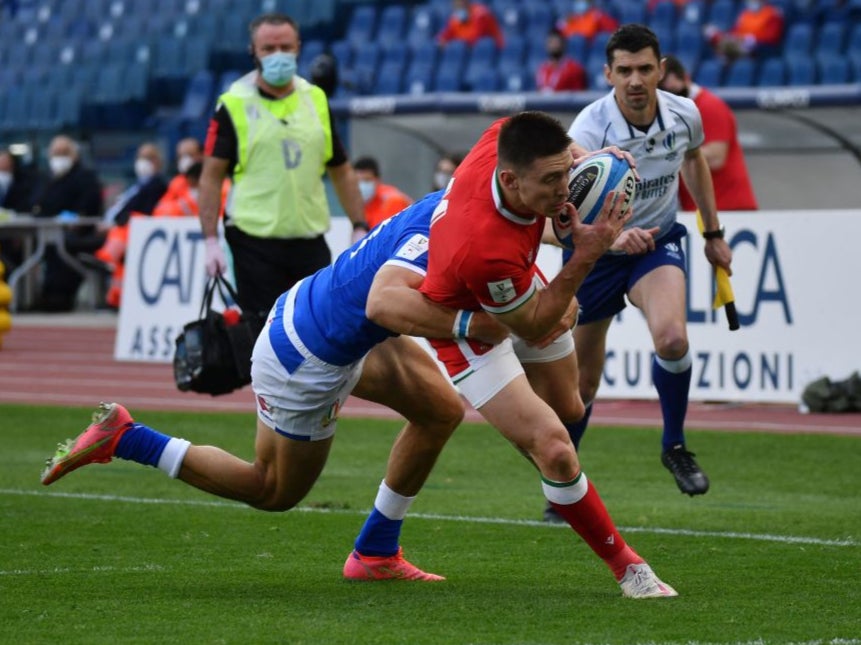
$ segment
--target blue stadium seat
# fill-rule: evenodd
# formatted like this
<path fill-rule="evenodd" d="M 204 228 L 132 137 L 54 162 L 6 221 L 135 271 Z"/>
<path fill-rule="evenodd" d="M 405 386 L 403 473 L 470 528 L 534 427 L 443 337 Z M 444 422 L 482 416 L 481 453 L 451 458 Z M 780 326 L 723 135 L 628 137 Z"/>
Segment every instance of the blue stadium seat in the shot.
<path fill-rule="evenodd" d="M 849 57 L 854 59 L 855 58 L 861 56 L 861 22 L 853 26 L 850 31 L 846 48 L 846 52 Z"/>
<path fill-rule="evenodd" d="M 805 22 L 796 22 L 789 26 L 786 30 L 783 53 L 785 58 L 806 57 L 812 54 L 814 42 L 814 26 Z"/>
<path fill-rule="evenodd" d="M 381 45 L 386 46 L 398 42 L 402 42 L 406 23 L 407 11 L 403 5 L 393 5 L 385 6 L 381 13 L 379 24 L 375 39 Z"/>
<path fill-rule="evenodd" d="M 179 118 L 183 121 L 192 121 L 207 117 L 212 110 L 216 81 L 214 73 L 206 68 L 195 73 L 189 81 L 179 112 Z"/>
<path fill-rule="evenodd" d="M 848 83 L 853 80 L 853 71 L 848 59 L 838 55 L 817 57 L 817 62 L 819 74 L 819 84 L 843 84 Z"/>
<path fill-rule="evenodd" d="M 526 33 L 527 27 L 526 17 L 523 9 L 519 3 L 515 0 L 508 0 L 504 2 L 496 4 L 494 11 L 503 33 L 504 37 L 517 34 L 522 35 Z"/>
<path fill-rule="evenodd" d="M 233 70 L 227 70 L 221 73 L 216 84 L 216 99 L 222 94 L 228 90 L 231 84 L 243 76 L 243 72 L 235 69 Z"/>
<path fill-rule="evenodd" d="M 603 91 L 609 88 L 604 72 L 604 68 L 606 61 L 606 56 L 599 57 L 593 57 L 588 60 L 585 66 L 587 85 L 588 89 L 599 90 Z"/>
<path fill-rule="evenodd" d="M 646 2 L 639 0 L 624 0 L 616 4 L 615 14 L 621 24 L 634 23 L 646 24 L 647 19 Z"/>
<path fill-rule="evenodd" d="M 36 89 L 26 85 L 22 85 L 11 89 L 6 94 L 6 101 L 3 121 L 0 125 L 4 131 L 20 131 L 27 130 L 30 111 Z"/>
<path fill-rule="evenodd" d="M 405 69 L 411 59 L 411 52 L 409 46 L 402 40 L 385 45 L 381 45 L 381 64 L 390 63 L 400 63 Z"/>
<path fill-rule="evenodd" d="M 155 44 L 155 53 L 152 68 L 153 76 L 157 78 L 170 78 L 182 73 L 185 67 L 184 54 L 184 41 L 172 36 L 159 38 Z"/>
<path fill-rule="evenodd" d="M 57 125 L 57 108 L 58 104 L 61 99 L 62 89 L 48 87 L 32 99 L 26 124 L 26 128 L 30 130 L 44 130 L 46 131 L 56 129 Z"/>
<path fill-rule="evenodd" d="M 732 28 L 735 22 L 738 12 L 737 6 L 735 0 L 713 0 L 709 9 L 706 23 L 715 25 L 722 31 L 726 31 Z"/>
<path fill-rule="evenodd" d="M 83 99 L 83 95 L 80 89 L 76 87 L 69 87 L 63 90 L 63 94 L 61 99 L 56 106 L 55 118 L 56 128 L 58 129 L 79 125 L 81 108 Z"/>
<path fill-rule="evenodd" d="M 732 63 L 726 73 L 723 85 L 727 87 L 752 87 L 756 78 L 757 64 L 755 60 L 750 58 L 739 58 Z"/>
<path fill-rule="evenodd" d="M 758 83 L 759 87 L 776 87 L 785 85 L 786 81 L 786 71 L 785 64 L 782 58 L 778 57 L 772 57 L 765 60 L 761 65 L 759 74 Z"/>
<path fill-rule="evenodd" d="M 651 27 L 658 39 L 660 46 L 662 52 L 666 51 L 670 52 L 676 49 L 676 26 L 668 26 L 660 24 L 657 24 Z"/>
<path fill-rule="evenodd" d="M 497 49 L 495 41 L 491 38 L 484 37 L 480 39 L 473 45 L 468 54 L 463 75 L 463 81 L 467 87 L 474 87 L 482 76 L 491 71 L 496 69 L 497 53 Z"/>
<path fill-rule="evenodd" d="M 679 13 L 677 21 L 677 26 L 688 25 L 695 25 L 701 28 L 704 25 L 708 9 L 708 0 L 689 0 L 684 6 L 679 9 Z"/>
<path fill-rule="evenodd" d="M 82 63 L 76 66 L 72 71 L 72 80 L 71 87 L 77 88 L 81 91 L 83 96 L 90 96 L 93 92 L 95 87 L 98 70 L 103 66 L 101 63 L 97 64 Z"/>
<path fill-rule="evenodd" d="M 798 57 L 788 59 L 784 58 L 787 65 L 788 75 L 787 81 L 789 85 L 796 86 L 811 85 L 817 83 L 817 72 L 815 63 L 812 58 Z"/>
<path fill-rule="evenodd" d="M 513 74 L 509 76 L 500 78 L 499 90 L 509 92 L 525 92 L 535 90 L 535 74 L 524 68 L 519 74 Z"/>
<path fill-rule="evenodd" d="M 459 80 L 468 55 L 468 45 L 463 41 L 451 41 L 441 48 L 441 52 L 439 57 L 438 66 L 441 70 L 445 68 L 445 73 L 452 74 Z"/>
<path fill-rule="evenodd" d="M 357 90 L 361 93 L 369 93 L 374 86 L 377 67 L 380 56 L 380 47 L 376 42 L 372 41 L 356 49 L 352 65 L 352 70 L 356 76 L 355 81 L 357 85 Z"/>
<path fill-rule="evenodd" d="M 411 57 L 410 62 L 413 64 L 422 63 L 432 67 L 436 66 L 440 51 L 436 44 L 432 41 L 426 41 L 414 47 L 410 44 L 411 52 Z"/>
<path fill-rule="evenodd" d="M 403 88 L 404 93 L 416 95 L 423 94 L 432 91 L 433 82 L 436 66 L 422 61 L 413 60 L 404 77 Z"/>
<path fill-rule="evenodd" d="M 716 88 L 722 85 L 724 69 L 724 63 L 719 59 L 716 58 L 712 59 L 707 59 L 701 62 L 697 70 L 695 78 L 697 83 L 705 87 Z"/>
<path fill-rule="evenodd" d="M 298 74 L 307 79 L 310 75 L 309 68 L 313 60 L 319 55 L 325 52 L 326 48 L 326 43 L 320 39 L 315 39 L 302 42 L 298 63 Z"/>
<path fill-rule="evenodd" d="M 538 34 L 543 39 L 553 26 L 554 22 L 554 16 L 550 5 L 546 2 L 529 2 L 522 5 L 523 13 L 527 27 L 527 33 L 532 34 Z"/>
<path fill-rule="evenodd" d="M 522 37 L 513 37 L 506 40 L 504 45 L 499 51 L 497 66 L 498 71 L 502 74 L 515 70 L 519 71 L 522 67 L 525 59 L 526 48 L 525 41 Z"/>
<path fill-rule="evenodd" d="M 707 49 L 701 26 L 693 23 L 681 22 L 676 29 L 674 53 L 680 58 L 699 61 L 706 53 Z"/>
<path fill-rule="evenodd" d="M 677 25 L 678 18 L 676 4 L 671 0 L 660 0 L 653 8 L 649 15 L 647 24 L 653 29 L 675 30 Z"/>
<path fill-rule="evenodd" d="M 589 40 L 584 36 L 577 34 L 567 37 L 566 46 L 566 51 L 568 55 L 576 61 L 581 62 L 586 60 L 588 56 L 589 46 Z"/>
<path fill-rule="evenodd" d="M 814 53 L 817 58 L 839 56 L 843 54 L 845 48 L 847 32 L 847 28 L 845 24 L 841 22 L 829 22 L 821 25 L 818 31 Z"/>
<path fill-rule="evenodd" d="M 500 88 L 500 79 L 496 69 L 487 69 L 484 74 L 477 77 L 471 84 L 471 90 L 475 92 L 497 92 Z"/>
<path fill-rule="evenodd" d="M 183 43 L 183 63 L 182 74 L 185 76 L 190 76 L 201 70 L 209 69 L 210 65 L 210 41 L 202 38 L 186 38 Z"/>
<path fill-rule="evenodd" d="M 434 91 L 445 92 L 458 92 L 462 90 L 461 75 L 457 69 L 440 64 L 437 69 L 433 84 Z"/>
<path fill-rule="evenodd" d="M 435 13 L 433 9 L 425 5 L 419 5 L 414 8 L 410 17 L 407 30 L 406 41 L 410 47 L 414 49 L 418 46 L 427 42 L 433 42 L 438 30 L 438 21 Z"/>
<path fill-rule="evenodd" d="M 353 51 L 352 46 L 345 40 L 340 40 L 330 43 L 330 51 L 337 61 L 339 68 L 345 67 L 349 67 L 352 65 Z"/>
<path fill-rule="evenodd" d="M 374 37 L 377 20 L 377 8 L 373 5 L 355 5 L 345 34 L 345 38 L 353 47 L 358 52 L 360 48 L 372 42 Z"/>
<path fill-rule="evenodd" d="M 399 62 L 389 61 L 382 64 L 379 68 L 376 77 L 373 93 L 379 95 L 386 95 L 401 94 L 403 87 L 404 65 Z"/>

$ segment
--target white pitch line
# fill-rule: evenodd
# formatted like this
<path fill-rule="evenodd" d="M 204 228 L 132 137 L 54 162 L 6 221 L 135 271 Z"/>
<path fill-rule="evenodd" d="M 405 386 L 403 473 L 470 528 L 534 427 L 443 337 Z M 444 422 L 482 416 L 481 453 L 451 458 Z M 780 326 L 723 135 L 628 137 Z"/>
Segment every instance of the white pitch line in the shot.
<path fill-rule="evenodd" d="M 789 536 L 735 532 L 706 531 L 652 527 L 631 527 L 619 526 L 620 532 L 683 536 L 687 537 L 709 537 L 729 539 L 741 539 L 791 544 L 804 544 L 822 546 L 852 547 L 861 545 L 858 541 L 851 538 L 839 539 L 827 539 L 799 536 Z M 0 489 L 0 495 L 38 496 L 139 504 L 193 506 L 247 509 L 251 508 L 238 502 L 149 498 L 83 493 L 46 492 L 16 489 Z M 564 525 L 546 523 L 541 521 L 483 517 L 460 516 L 429 513 L 416 513 L 408 515 L 410 518 L 442 521 L 450 521 L 470 523 L 564 528 Z M 306 507 L 296 507 L 290 512 L 326 513 L 366 516 L 369 510 L 353 510 Z"/>

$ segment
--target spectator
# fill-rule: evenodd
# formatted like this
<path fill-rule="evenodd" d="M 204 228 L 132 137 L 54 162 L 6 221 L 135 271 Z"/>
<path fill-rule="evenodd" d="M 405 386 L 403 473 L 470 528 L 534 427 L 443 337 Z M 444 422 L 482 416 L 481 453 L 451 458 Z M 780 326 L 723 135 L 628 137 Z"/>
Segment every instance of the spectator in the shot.
<path fill-rule="evenodd" d="M 177 173 L 169 182 L 167 190 L 161 198 L 153 211 L 153 215 L 199 215 L 198 204 L 199 182 L 203 159 L 203 149 L 201 144 L 196 138 L 182 138 L 176 145 Z M 226 178 L 222 184 L 221 207 L 220 213 L 223 213 L 223 208 L 230 190 L 230 180 Z"/>
<path fill-rule="evenodd" d="M 33 209 L 34 215 L 41 217 L 60 216 L 71 220 L 81 216 L 100 216 L 103 209 L 102 184 L 95 172 L 84 165 L 80 157 L 80 149 L 77 142 L 65 135 L 58 135 L 50 141 L 48 153 L 50 176 L 37 195 Z M 77 292 L 83 277 L 61 259 L 55 248 L 49 247 L 45 253 L 45 267 L 41 296 L 35 308 L 45 311 L 71 311 L 74 307 Z M 64 235 L 64 246 L 71 255 L 80 252 L 93 252 L 101 243 L 102 237 L 92 225 L 69 228 Z"/>
<path fill-rule="evenodd" d="M 124 260 L 129 234 L 129 221 L 132 216 L 152 215 L 158 203 L 166 193 L 168 185 L 161 172 L 163 164 L 161 152 L 154 143 L 147 142 L 138 146 L 134 166 L 136 181 L 125 190 L 105 213 L 103 224 L 104 230 L 104 242 L 92 255 L 83 252 L 79 258 L 86 264 L 100 269 L 112 275 L 111 283 L 106 293 L 106 303 L 109 307 L 119 308 L 120 300 Z"/>
<path fill-rule="evenodd" d="M 459 166 L 465 155 L 459 152 L 450 152 L 442 155 L 439 159 L 436 164 L 432 181 L 432 191 L 440 190 L 446 187 L 451 179 L 455 170 Z"/>
<path fill-rule="evenodd" d="M 596 5 L 593 0 L 574 0 L 572 8 L 572 12 L 565 18 L 558 20 L 557 28 L 566 39 L 572 36 L 581 36 L 591 40 L 597 33 L 614 31 L 618 25 L 616 19 Z"/>
<path fill-rule="evenodd" d="M 357 176 L 359 188 L 365 207 L 365 219 L 369 227 L 372 228 L 384 220 L 399 212 L 411 204 L 413 200 L 394 186 L 382 183 L 380 175 L 379 165 L 376 159 L 372 157 L 361 157 L 353 164 Z"/>
<path fill-rule="evenodd" d="M 35 174 L 24 167 L 19 158 L 6 149 L 0 149 L 0 210 L 7 210 L 19 213 L 30 213 L 33 207 L 38 182 Z M 0 245 L 0 259 L 5 267 L 8 274 L 23 261 L 21 239 L 15 236 L 8 239 L 4 239 Z"/>
<path fill-rule="evenodd" d="M 722 32 L 714 25 L 706 25 L 705 34 L 717 54 L 729 60 L 745 56 L 760 56 L 775 53 L 782 41 L 784 29 L 784 18 L 780 9 L 763 0 L 747 0 L 731 31 Z"/>
<path fill-rule="evenodd" d="M 704 140 L 701 149 L 711 172 L 718 211 L 739 210 L 757 210 L 758 206 L 746 165 L 741 145 L 738 140 L 736 119 L 730 108 L 720 97 L 693 82 L 680 60 L 669 54 L 665 59 L 665 72 L 659 87 L 674 94 L 692 99 L 699 110 L 702 118 L 704 133 Z M 687 211 L 696 210 L 696 204 L 682 181 L 679 187 L 680 209 Z"/>
<path fill-rule="evenodd" d="M 196 138 L 190 137 L 179 139 L 176 145 L 175 153 L 177 173 L 169 182 L 165 193 L 160 199 L 177 199 L 186 194 L 188 189 L 188 170 L 196 163 L 202 164 L 203 158 L 203 151 L 201 143 Z"/>
<path fill-rule="evenodd" d="M 586 88 L 586 76 L 584 68 L 572 58 L 565 53 L 566 39 L 558 29 L 552 29 L 545 39 L 545 49 L 548 57 L 536 70 L 536 89 L 543 92 L 552 92 L 582 90 Z"/>
<path fill-rule="evenodd" d="M 353 224 L 354 242 L 367 232 L 362 200 L 353 170 L 334 125 L 324 91 L 295 74 L 300 38 L 297 22 L 282 13 L 263 14 L 250 23 L 251 49 L 256 69 L 232 84 L 220 97 L 208 131 L 200 187 L 200 221 L 206 244 L 206 266 L 209 276 L 227 271 L 227 261 L 217 236 L 220 193 L 224 177 L 231 175 L 234 183 L 225 213 L 225 236 L 233 257 L 233 266 L 240 308 L 259 314 L 262 321 L 278 296 L 298 281 L 330 263 L 331 255 L 324 236 L 330 225 L 330 216 L 322 174 L 325 169 L 343 208 Z"/>
<path fill-rule="evenodd" d="M 6 149 L 0 149 L 0 208 L 20 213 L 30 213 L 34 204 L 38 182 L 35 174 L 24 167 L 19 158 Z"/>
<path fill-rule="evenodd" d="M 489 37 L 494 39 L 498 47 L 502 47 L 504 43 L 504 38 L 498 21 L 488 7 L 481 3 L 468 0 L 452 0 L 453 11 L 447 23 L 437 36 L 437 44 L 444 45 L 453 40 L 462 40 L 473 46 L 480 38 Z"/>

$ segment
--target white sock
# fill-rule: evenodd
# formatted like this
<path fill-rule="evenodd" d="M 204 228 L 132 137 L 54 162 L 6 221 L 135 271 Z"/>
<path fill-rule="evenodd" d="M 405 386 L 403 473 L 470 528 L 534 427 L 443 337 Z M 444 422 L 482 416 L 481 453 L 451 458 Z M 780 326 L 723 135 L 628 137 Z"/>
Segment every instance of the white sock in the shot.
<path fill-rule="evenodd" d="M 405 497 L 391 490 L 383 479 L 380 485 L 378 491 L 374 504 L 375 508 L 386 517 L 391 520 L 402 520 L 406 516 L 407 512 L 415 497 Z"/>
<path fill-rule="evenodd" d="M 542 486 L 545 497 L 549 501 L 561 505 L 570 505 L 578 502 L 588 493 L 588 482 L 585 475 L 581 472 L 572 482 L 552 482 L 542 477 Z"/>
<path fill-rule="evenodd" d="M 177 478 L 186 453 L 191 445 L 189 441 L 182 439 L 174 438 L 170 438 L 159 459 L 157 467 L 164 472 L 171 478 Z"/>

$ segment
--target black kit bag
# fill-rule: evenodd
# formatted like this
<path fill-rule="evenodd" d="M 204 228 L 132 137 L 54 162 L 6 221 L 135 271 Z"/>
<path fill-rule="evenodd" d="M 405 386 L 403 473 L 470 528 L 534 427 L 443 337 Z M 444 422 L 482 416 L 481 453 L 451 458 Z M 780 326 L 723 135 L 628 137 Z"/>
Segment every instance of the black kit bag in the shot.
<path fill-rule="evenodd" d="M 219 275 L 209 279 L 206 286 L 199 319 L 186 324 L 176 340 L 173 364 L 175 381 L 179 390 L 218 395 L 228 393 L 251 383 L 251 355 L 260 326 L 256 315 L 245 313 L 223 313 L 212 309 L 212 301 L 217 288 L 223 301 L 235 303 L 237 299 L 234 289 L 224 277 Z M 231 300 L 224 296 L 226 291 Z M 235 310 L 235 304 L 229 308 Z"/>

